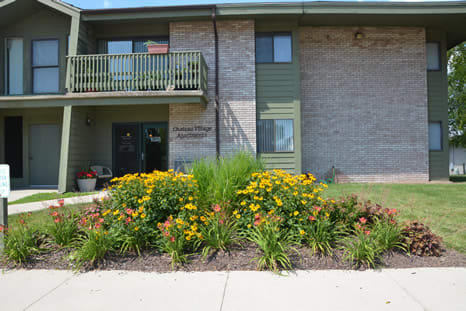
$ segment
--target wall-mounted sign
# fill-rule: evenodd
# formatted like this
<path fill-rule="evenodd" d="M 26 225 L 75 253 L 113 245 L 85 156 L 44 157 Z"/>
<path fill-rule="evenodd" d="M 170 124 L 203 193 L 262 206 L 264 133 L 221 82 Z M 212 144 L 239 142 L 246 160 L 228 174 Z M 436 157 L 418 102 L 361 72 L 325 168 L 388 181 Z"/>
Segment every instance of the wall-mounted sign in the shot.
<path fill-rule="evenodd" d="M 8 198 L 8 197 L 10 193 L 10 170 L 9 165 L 5 164 L 1 164 L 3 165 L 0 165 L 0 198 Z"/>
<path fill-rule="evenodd" d="M 172 130 L 175 134 L 174 138 L 179 139 L 200 138 L 202 138 L 207 137 L 208 133 L 212 131 L 212 127 L 196 126 L 194 127 L 173 127 Z"/>

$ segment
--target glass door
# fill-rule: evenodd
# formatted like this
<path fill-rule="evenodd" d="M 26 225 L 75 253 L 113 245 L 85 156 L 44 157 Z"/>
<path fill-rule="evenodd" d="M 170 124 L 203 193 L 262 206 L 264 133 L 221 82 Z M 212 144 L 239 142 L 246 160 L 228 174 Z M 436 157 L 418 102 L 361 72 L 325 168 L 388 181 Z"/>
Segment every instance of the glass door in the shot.
<path fill-rule="evenodd" d="M 156 170 L 166 171 L 168 167 L 167 154 L 168 156 L 167 143 L 168 136 L 167 134 L 168 124 L 164 121 L 159 123 L 142 123 L 142 166 L 142 172 L 150 173 Z"/>

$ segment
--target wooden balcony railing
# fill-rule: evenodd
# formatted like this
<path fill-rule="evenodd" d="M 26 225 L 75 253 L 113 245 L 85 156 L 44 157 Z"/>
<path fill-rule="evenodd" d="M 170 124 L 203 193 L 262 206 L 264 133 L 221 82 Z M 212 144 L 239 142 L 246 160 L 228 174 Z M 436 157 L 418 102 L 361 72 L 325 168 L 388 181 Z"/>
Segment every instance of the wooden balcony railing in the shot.
<path fill-rule="evenodd" d="M 67 57 L 67 66 L 66 86 L 68 91 L 73 93 L 82 92 L 140 91 L 192 90 L 201 90 L 207 93 L 207 65 L 201 53 L 197 51 L 191 52 L 171 52 L 167 54 L 151 54 L 145 53 L 80 55 Z"/>

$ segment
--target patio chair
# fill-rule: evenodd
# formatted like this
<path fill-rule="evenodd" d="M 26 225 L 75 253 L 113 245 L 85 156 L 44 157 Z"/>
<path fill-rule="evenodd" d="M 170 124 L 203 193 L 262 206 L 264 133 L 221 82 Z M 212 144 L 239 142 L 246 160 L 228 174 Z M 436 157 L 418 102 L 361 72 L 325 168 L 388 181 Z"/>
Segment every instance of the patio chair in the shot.
<path fill-rule="evenodd" d="M 97 187 L 100 188 L 105 185 L 105 183 L 109 182 L 110 180 L 113 176 L 113 174 L 110 168 L 102 166 L 96 165 L 92 166 L 90 166 L 90 169 L 97 172 Z"/>

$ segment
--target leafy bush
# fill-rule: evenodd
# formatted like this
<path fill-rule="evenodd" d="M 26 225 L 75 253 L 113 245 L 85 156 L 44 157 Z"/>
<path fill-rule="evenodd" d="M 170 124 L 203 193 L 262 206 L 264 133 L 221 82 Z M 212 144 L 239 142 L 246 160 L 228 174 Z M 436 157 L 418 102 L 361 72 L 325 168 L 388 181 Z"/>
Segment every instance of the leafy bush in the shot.
<path fill-rule="evenodd" d="M 16 226 L 15 230 L 9 230 L 6 228 L 1 228 L 4 233 L 4 253 L 7 259 L 17 264 L 20 264 L 26 261 L 32 255 L 40 253 L 43 239 L 39 231 L 29 226 L 26 222 L 23 215 L 21 215 Z"/>
<path fill-rule="evenodd" d="M 221 157 L 218 159 L 202 159 L 195 162 L 192 166 L 191 173 L 197 182 L 199 193 L 199 206 L 202 208 L 207 208 L 217 203 L 226 203 L 235 199 L 237 190 L 244 188 L 247 184 L 252 173 L 264 170 L 264 163 L 249 153 L 243 152 L 239 152 L 229 157 Z"/>
<path fill-rule="evenodd" d="M 441 238 L 433 233 L 426 225 L 417 221 L 413 221 L 406 224 L 402 231 L 404 238 L 404 242 L 407 246 L 410 252 L 418 256 L 440 256 L 442 251 Z"/>
<path fill-rule="evenodd" d="M 285 230 L 280 229 L 280 224 L 281 220 L 276 216 L 266 216 L 261 223 L 252 227 L 248 232 L 247 239 L 257 244 L 263 255 L 254 258 L 257 262 L 258 269 L 262 270 L 262 269 L 267 268 L 275 272 L 278 272 L 280 268 L 291 269 L 291 262 L 288 256 L 289 251 L 293 249 L 292 245 L 294 242 L 294 237 Z"/>
<path fill-rule="evenodd" d="M 309 211 L 313 206 L 326 204 L 326 201 L 319 195 L 327 185 L 314 183 L 315 179 L 313 175 L 292 175 L 280 170 L 274 170 L 260 173 L 252 173 L 250 182 L 246 188 L 237 191 L 238 199 L 235 201 L 242 216 L 238 222 L 243 229 L 259 224 L 260 219 L 265 219 L 266 216 L 277 216 L 280 220 L 280 227 L 294 235 L 298 235 L 304 221 Z"/>

